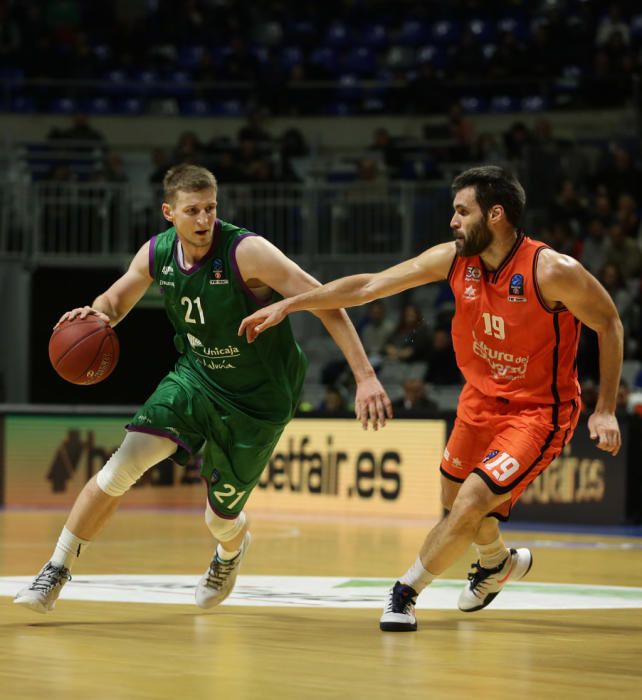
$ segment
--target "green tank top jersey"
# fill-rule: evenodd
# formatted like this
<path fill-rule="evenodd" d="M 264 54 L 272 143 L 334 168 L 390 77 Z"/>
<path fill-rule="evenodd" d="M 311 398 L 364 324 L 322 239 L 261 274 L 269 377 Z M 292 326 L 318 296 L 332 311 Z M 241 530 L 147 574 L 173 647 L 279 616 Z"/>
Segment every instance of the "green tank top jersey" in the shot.
<path fill-rule="evenodd" d="M 207 482 L 210 504 L 220 515 L 232 517 L 240 511 L 260 476 L 287 422 L 293 417 L 299 398 L 307 365 L 306 358 L 295 341 L 288 319 L 264 332 L 251 344 L 237 334 L 241 320 L 265 304 L 256 298 L 240 276 L 235 253 L 237 246 L 251 232 L 217 219 L 212 245 L 206 256 L 191 268 L 185 269 L 178 263 L 176 230 L 172 228 L 151 238 L 149 254 L 149 273 L 160 286 L 166 311 L 175 331 L 174 342 L 180 355 L 173 372 L 169 373 L 126 428 L 168 437 L 178 444 L 175 461 L 184 462 L 188 453 L 197 453 L 204 445 L 202 475 Z M 280 298 L 275 293 L 269 303 Z"/>
<path fill-rule="evenodd" d="M 166 311 L 175 331 L 174 344 L 181 355 L 176 368 L 213 400 L 227 408 L 267 422 L 284 425 L 292 418 L 298 401 L 306 367 L 305 357 L 294 339 L 289 322 L 284 322 L 262 334 L 251 344 L 237 334 L 241 320 L 265 304 L 260 302 L 240 277 L 235 255 L 236 247 L 251 232 L 217 219 L 212 247 L 203 260 L 188 270 L 183 269 L 176 259 L 177 235 L 173 227 L 150 241 L 150 273 L 160 286 Z M 269 304 L 280 298 L 276 294 Z"/>

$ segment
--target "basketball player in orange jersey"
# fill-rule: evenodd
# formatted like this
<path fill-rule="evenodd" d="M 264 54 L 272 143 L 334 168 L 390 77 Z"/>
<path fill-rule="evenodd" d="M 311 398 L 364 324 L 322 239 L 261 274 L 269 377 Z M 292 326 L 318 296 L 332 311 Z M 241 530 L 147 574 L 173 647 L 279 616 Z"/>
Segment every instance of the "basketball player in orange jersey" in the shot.
<path fill-rule="evenodd" d="M 457 303 L 451 329 L 457 361 L 466 381 L 460 396 L 455 424 L 441 462 L 442 501 L 447 514 L 427 535 L 416 561 L 389 591 L 379 627 L 386 631 L 415 631 L 417 626 L 414 610 L 417 595 L 452 564 L 474 543 L 479 554 L 457 603 L 461 611 L 472 612 L 488 606 L 508 580 L 520 580 L 531 568 L 532 556 L 528 548 L 507 549 L 497 523 L 508 518 L 511 508 L 527 486 L 556 458 L 572 437 L 580 412 L 580 395 L 575 362 L 582 322 L 598 333 L 600 354 L 600 390 L 595 412 L 588 419 L 590 435 L 600 449 L 615 455 L 620 450 L 621 436 L 614 412 L 623 356 L 623 329 L 610 295 L 580 263 L 520 233 L 518 226 L 525 204 L 525 190 L 510 172 L 495 166 L 483 166 L 464 171 L 452 182 L 454 213 L 450 224 L 455 241 L 436 245 L 418 256 L 379 273 L 352 275 L 262 309 L 243 320 L 239 330 L 251 341 L 291 312 L 355 306 L 436 280 L 449 280 Z"/>

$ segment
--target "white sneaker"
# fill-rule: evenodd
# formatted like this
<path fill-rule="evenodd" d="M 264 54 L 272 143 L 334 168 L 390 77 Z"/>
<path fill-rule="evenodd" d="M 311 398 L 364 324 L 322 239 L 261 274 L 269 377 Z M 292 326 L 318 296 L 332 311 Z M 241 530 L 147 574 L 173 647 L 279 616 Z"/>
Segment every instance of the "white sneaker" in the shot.
<path fill-rule="evenodd" d="M 491 603 L 501 590 L 508 580 L 518 581 L 525 576 L 531 568 L 533 559 L 531 551 L 525 547 L 517 549 L 510 549 L 510 555 L 497 567 L 488 569 L 481 566 L 478 561 L 472 565 L 472 569 L 468 576 L 469 582 L 460 595 L 458 602 L 459 609 L 464 612 L 472 612 L 482 609 Z"/>
<path fill-rule="evenodd" d="M 16 595 L 13 602 L 29 609 L 43 614 L 53 609 L 64 585 L 72 579 L 68 569 L 64 567 L 56 567 L 49 561 L 41 570 L 30 585 L 20 590 Z"/>
<path fill-rule="evenodd" d="M 196 604 L 202 608 L 210 608 L 219 604 L 228 597 L 233 589 L 239 570 L 241 562 L 251 542 L 251 534 L 247 531 L 241 544 L 239 553 L 231 560 L 222 560 L 217 556 L 216 551 L 208 569 L 199 581 L 195 593 Z"/>
<path fill-rule="evenodd" d="M 383 631 L 416 631 L 417 627 L 415 612 L 416 599 L 418 594 L 412 587 L 401 583 L 398 580 L 389 591 L 383 614 L 380 619 L 380 629 Z"/>

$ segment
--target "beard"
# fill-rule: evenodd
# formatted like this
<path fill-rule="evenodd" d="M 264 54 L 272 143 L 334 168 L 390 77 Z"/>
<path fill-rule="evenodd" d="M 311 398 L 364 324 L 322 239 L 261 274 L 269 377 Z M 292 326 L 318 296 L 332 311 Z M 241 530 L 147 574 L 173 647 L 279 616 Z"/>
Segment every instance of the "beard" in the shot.
<path fill-rule="evenodd" d="M 492 232 L 484 220 L 482 220 L 477 224 L 470 228 L 468 235 L 463 239 L 455 240 L 457 255 L 461 257 L 470 257 L 478 255 L 485 251 L 492 241 Z"/>

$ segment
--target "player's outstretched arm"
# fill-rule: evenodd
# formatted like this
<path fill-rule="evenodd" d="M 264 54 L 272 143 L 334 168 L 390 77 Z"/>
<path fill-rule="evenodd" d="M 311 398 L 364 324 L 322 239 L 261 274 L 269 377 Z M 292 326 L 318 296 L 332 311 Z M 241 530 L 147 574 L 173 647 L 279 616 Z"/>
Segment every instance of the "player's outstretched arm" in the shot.
<path fill-rule="evenodd" d="M 385 425 L 387 419 L 392 417 L 392 407 L 389 397 L 377 377 L 368 359 L 355 329 L 346 313 L 343 309 L 328 309 L 315 312 L 344 355 L 353 373 L 356 382 L 355 413 L 365 430 L 370 423 L 375 430 Z M 273 289 L 286 298 L 320 287 L 320 283 L 302 269 L 266 240 L 259 237 L 248 237 L 237 247 L 237 261 L 241 274 L 246 281 L 253 280 Z"/>
<path fill-rule="evenodd" d="M 537 270 L 539 287 L 546 301 L 552 306 L 557 302 L 563 304 L 580 321 L 597 333 L 599 346 L 600 382 L 598 399 L 595 410 L 588 420 L 588 425 L 591 439 L 596 440 L 598 448 L 616 455 L 621 448 L 621 434 L 615 413 L 616 401 L 623 361 L 623 327 L 613 300 L 601 284 L 576 260 L 551 250 L 545 250 L 540 256 Z"/>
<path fill-rule="evenodd" d="M 78 307 L 64 313 L 59 320 L 56 326 L 66 320 L 72 320 L 76 318 L 84 318 L 90 315 L 94 315 L 104 320 L 112 326 L 121 321 L 146 292 L 153 280 L 149 273 L 148 263 L 149 257 L 149 241 L 142 246 L 134 257 L 127 271 L 107 290 L 96 298 L 91 306 Z"/>
<path fill-rule="evenodd" d="M 249 342 L 253 342 L 260 333 L 282 321 L 285 316 L 292 312 L 306 310 L 310 311 L 351 307 L 368 303 L 376 299 L 390 296 L 411 288 L 434 281 L 446 279 L 455 255 L 455 243 L 444 243 L 433 247 L 416 257 L 377 273 L 360 274 L 344 277 L 295 295 L 262 309 L 242 320 L 238 335 L 245 333 Z"/>

